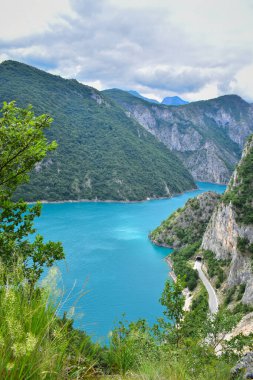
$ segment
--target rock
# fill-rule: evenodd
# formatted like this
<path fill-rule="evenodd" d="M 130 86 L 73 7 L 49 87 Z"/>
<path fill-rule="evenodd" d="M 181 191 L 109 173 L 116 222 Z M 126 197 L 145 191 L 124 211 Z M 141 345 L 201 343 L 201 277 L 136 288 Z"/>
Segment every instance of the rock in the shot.
<path fill-rule="evenodd" d="M 231 372 L 232 378 L 234 378 L 240 374 L 244 374 L 244 378 L 247 379 L 253 379 L 253 352 L 247 352 L 232 369 Z"/>
<path fill-rule="evenodd" d="M 124 108 L 129 114 L 133 118 L 140 123 L 143 127 L 154 135 L 157 139 L 165 144 L 168 148 L 176 153 L 193 176 L 195 180 L 220 183 L 227 183 L 238 160 L 246 139 L 253 131 L 253 105 L 248 104 L 242 99 L 236 95 L 224 96 L 206 101 L 194 102 L 187 105 L 176 107 L 170 107 L 162 105 L 149 103 L 134 97 L 121 90 L 114 89 L 112 90 L 105 90 L 105 93 Z"/>

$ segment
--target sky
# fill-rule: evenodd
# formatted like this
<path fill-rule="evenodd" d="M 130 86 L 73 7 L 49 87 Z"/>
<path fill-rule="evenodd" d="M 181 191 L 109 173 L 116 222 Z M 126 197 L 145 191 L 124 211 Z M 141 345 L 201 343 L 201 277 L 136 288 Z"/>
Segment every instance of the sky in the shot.
<path fill-rule="evenodd" d="M 0 62 L 9 59 L 20 61 L 66 78 L 72 78 L 101 90 L 109 88 L 120 88 L 126 90 L 135 90 L 146 96 L 160 100 L 164 97 L 176 95 L 190 101 L 213 98 L 225 94 L 238 94 L 249 102 L 253 102 L 253 0 L 66 0 L 4 0 L 0 0 L 1 9 L 0 16 Z"/>

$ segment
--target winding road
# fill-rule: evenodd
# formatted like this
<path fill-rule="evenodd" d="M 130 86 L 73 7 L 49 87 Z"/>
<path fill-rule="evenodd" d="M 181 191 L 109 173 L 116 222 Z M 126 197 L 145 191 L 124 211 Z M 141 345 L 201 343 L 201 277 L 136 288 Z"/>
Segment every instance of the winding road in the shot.
<path fill-rule="evenodd" d="M 215 291 L 211 284 L 202 270 L 202 263 L 200 260 L 196 260 L 195 262 L 194 269 L 196 269 L 198 271 L 199 277 L 203 283 L 208 293 L 209 297 L 209 305 L 210 313 L 213 314 L 217 313 L 218 309 L 218 299 Z"/>

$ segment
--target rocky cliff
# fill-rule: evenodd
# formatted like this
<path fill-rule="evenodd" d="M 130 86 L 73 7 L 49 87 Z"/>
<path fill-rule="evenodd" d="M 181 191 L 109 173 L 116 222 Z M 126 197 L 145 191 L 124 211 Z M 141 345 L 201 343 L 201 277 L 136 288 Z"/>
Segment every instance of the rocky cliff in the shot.
<path fill-rule="evenodd" d="M 187 288 L 191 291 L 197 286 L 198 280 L 198 275 L 196 270 L 192 266 L 191 262 L 200 245 L 205 230 L 214 209 L 218 203 L 220 197 L 218 194 L 211 192 L 207 192 L 187 201 L 184 207 L 177 210 L 173 214 L 151 233 L 149 237 L 155 244 L 170 247 L 175 249 L 173 253 L 170 256 L 170 264 L 172 264 L 175 275 L 184 277 L 186 282 Z"/>
<path fill-rule="evenodd" d="M 218 203 L 221 196 L 213 192 L 208 192 L 199 195 L 195 198 L 188 200 L 183 208 L 179 209 L 175 212 L 150 234 L 150 237 L 153 242 L 159 245 L 166 246 L 173 248 L 180 248 L 185 245 L 194 243 L 202 238 L 204 232 L 213 212 L 215 207 Z"/>
<path fill-rule="evenodd" d="M 212 251 L 217 260 L 226 260 L 229 262 L 225 287 L 230 288 L 240 285 L 245 285 L 245 290 L 241 301 L 246 304 L 253 304 L 253 137 L 251 136 L 244 149 L 242 157 L 229 183 L 228 188 L 221 201 L 211 218 L 203 238 L 202 245 L 202 249 Z"/>
<path fill-rule="evenodd" d="M 123 107 L 128 115 L 136 120 L 146 129 L 154 135 L 158 140 L 163 142 L 170 150 L 175 151 L 196 180 L 220 183 L 226 183 L 228 182 L 233 170 L 240 157 L 243 146 L 247 138 L 253 131 L 253 106 L 249 104 L 239 97 L 235 95 L 223 96 L 212 100 L 196 102 L 177 107 L 152 104 L 137 98 L 123 91 L 114 89 L 104 91 L 104 93 Z"/>

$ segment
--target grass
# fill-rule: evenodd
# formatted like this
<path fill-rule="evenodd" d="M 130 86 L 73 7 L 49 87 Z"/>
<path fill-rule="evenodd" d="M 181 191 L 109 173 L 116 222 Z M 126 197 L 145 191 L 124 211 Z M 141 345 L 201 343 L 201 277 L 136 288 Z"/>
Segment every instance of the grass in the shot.
<path fill-rule="evenodd" d="M 0 282 L 1 286 L 0 297 L 1 310 L 0 311 L 0 377 L 3 379 L 22 379 L 26 380 L 35 378 L 42 379 L 56 379 L 58 375 L 61 371 L 63 356 L 66 350 L 65 327 L 58 324 L 55 315 L 55 308 L 50 301 L 49 293 L 44 289 L 37 289 L 33 290 L 22 276 L 22 272 L 15 268 L 11 271 L 8 271 L 7 280 L 5 267 L 1 266 Z"/>
<path fill-rule="evenodd" d="M 92 345 L 86 335 L 73 329 L 70 321 L 65 318 L 61 320 L 56 316 L 57 308 L 52 298 L 52 292 L 48 287 L 40 288 L 32 288 L 23 275 L 22 269 L 17 266 L 6 269 L 1 263 L 0 271 L 0 378 L 9 380 L 50 379 L 78 379 L 80 373 L 81 378 L 95 373 L 96 360 L 92 356 L 91 351 Z M 90 358 L 86 355 L 89 348 Z"/>
<path fill-rule="evenodd" d="M 155 363 L 153 362 L 144 361 L 140 367 L 137 372 L 130 372 L 126 375 L 122 375 L 106 376 L 100 378 L 106 380 L 130 380 L 134 379 L 143 380 L 208 380 L 228 380 L 230 375 L 230 366 L 226 365 L 222 362 L 218 360 L 214 366 L 212 362 L 210 364 L 206 364 L 202 369 L 199 374 L 194 373 L 194 369 L 189 365 L 189 359 L 192 360 L 192 356 L 191 358 L 186 352 L 184 357 L 179 358 L 175 355 L 170 357 L 168 352 L 168 357 Z M 196 363 L 196 357 L 195 360 Z"/>

